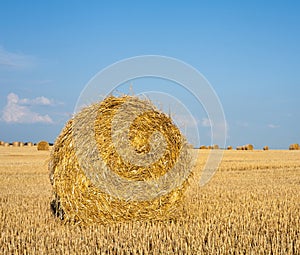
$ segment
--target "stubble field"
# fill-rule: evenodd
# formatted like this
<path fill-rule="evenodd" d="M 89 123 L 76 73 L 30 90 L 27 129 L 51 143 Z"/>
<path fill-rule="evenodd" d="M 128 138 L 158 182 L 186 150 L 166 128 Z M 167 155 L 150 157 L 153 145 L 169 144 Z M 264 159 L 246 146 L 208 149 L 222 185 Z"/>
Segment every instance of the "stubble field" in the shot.
<path fill-rule="evenodd" d="M 65 225 L 52 216 L 49 205 L 52 198 L 51 186 L 49 180 L 47 162 L 50 153 L 46 151 L 37 151 L 36 147 L 0 147 L 0 254 L 300 254 L 300 151 L 225 151 L 221 165 L 211 181 L 203 187 L 198 187 L 200 173 L 209 152 L 208 150 L 200 151 L 194 176 L 186 193 L 186 197 L 177 219 L 162 222 L 127 222 L 110 225 L 77 226 Z"/>

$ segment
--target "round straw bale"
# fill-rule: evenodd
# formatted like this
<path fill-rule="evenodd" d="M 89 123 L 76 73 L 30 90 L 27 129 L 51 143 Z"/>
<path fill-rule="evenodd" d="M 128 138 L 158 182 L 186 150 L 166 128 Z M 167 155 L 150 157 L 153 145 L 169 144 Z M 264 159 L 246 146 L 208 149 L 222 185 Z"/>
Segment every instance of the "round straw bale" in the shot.
<path fill-rule="evenodd" d="M 24 147 L 24 143 L 23 142 L 19 142 L 19 147 Z"/>
<path fill-rule="evenodd" d="M 219 146 L 216 144 L 215 144 L 211 147 L 214 149 L 219 149 Z"/>
<path fill-rule="evenodd" d="M 234 148 L 232 146 L 228 146 L 227 149 L 228 150 L 232 150 Z"/>
<path fill-rule="evenodd" d="M 0 146 L 3 146 L 4 145 L 4 141 L 0 141 Z"/>
<path fill-rule="evenodd" d="M 264 146 L 263 149 L 264 150 L 269 150 L 269 147 L 268 146 Z"/>
<path fill-rule="evenodd" d="M 253 150 L 254 148 L 255 147 L 251 144 L 248 144 L 243 146 L 244 148 L 244 150 Z"/>
<path fill-rule="evenodd" d="M 15 142 L 12 143 L 12 146 L 15 147 L 19 147 L 20 146 L 20 142 L 15 141 Z"/>
<path fill-rule="evenodd" d="M 5 142 L 4 145 L 4 147 L 9 147 L 11 145 L 7 142 Z"/>
<path fill-rule="evenodd" d="M 37 146 L 37 150 L 49 150 L 49 143 L 47 141 L 43 141 L 43 140 L 39 142 L 38 142 Z"/>
<path fill-rule="evenodd" d="M 213 149 L 213 146 L 209 145 L 208 148 L 209 149 Z"/>
<path fill-rule="evenodd" d="M 237 145 L 236 150 L 242 150 L 243 149 L 242 146 L 238 146 Z"/>
<path fill-rule="evenodd" d="M 289 146 L 289 150 L 299 150 L 300 148 L 299 144 L 292 144 Z"/>
<path fill-rule="evenodd" d="M 32 142 L 28 142 L 27 141 L 26 146 L 31 147 L 33 146 L 33 143 Z"/>
<path fill-rule="evenodd" d="M 202 145 L 198 148 L 201 149 L 208 149 L 207 146 L 203 145 Z"/>
<path fill-rule="evenodd" d="M 68 122 L 55 142 L 51 152 L 49 164 L 50 178 L 55 199 L 50 205 L 54 213 L 68 222 L 85 224 L 96 223 L 106 224 L 119 221 L 140 220 L 161 220 L 175 217 L 181 204 L 190 174 L 191 164 L 191 156 L 187 141 L 172 121 L 170 117 L 156 109 L 151 102 L 131 96 L 118 97 L 110 96 L 100 102 L 82 109 Z M 121 133 L 126 130 L 126 137 Z M 158 149 L 162 153 L 155 153 Z"/>

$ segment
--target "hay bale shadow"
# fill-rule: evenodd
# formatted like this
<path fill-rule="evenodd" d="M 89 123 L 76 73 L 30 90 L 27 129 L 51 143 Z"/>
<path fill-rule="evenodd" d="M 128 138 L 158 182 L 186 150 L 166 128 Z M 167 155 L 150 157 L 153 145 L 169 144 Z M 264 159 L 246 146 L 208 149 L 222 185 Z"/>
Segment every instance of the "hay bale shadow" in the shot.
<path fill-rule="evenodd" d="M 61 204 L 59 200 L 59 198 L 55 198 L 50 204 L 50 208 L 54 216 L 62 220 L 64 220 L 64 214 L 65 214 L 61 206 Z"/>

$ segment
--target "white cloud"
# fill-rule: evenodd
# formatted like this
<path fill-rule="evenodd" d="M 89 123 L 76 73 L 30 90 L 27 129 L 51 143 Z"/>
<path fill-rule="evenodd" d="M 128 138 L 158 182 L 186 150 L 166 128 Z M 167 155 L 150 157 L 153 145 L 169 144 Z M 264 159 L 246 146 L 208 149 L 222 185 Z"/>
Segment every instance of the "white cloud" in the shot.
<path fill-rule="evenodd" d="M 10 68 L 19 69 L 29 68 L 34 66 L 36 61 L 35 57 L 29 55 L 21 54 L 23 53 L 18 53 L 10 52 L 6 50 L 0 45 L 0 67 Z"/>
<path fill-rule="evenodd" d="M 13 93 L 9 93 L 7 97 L 7 103 L 2 113 L 2 121 L 9 123 L 53 123 L 53 121 L 48 114 L 44 115 L 40 115 L 39 113 L 35 112 L 30 109 L 30 105 L 50 105 L 51 101 L 45 97 L 38 97 L 34 99 L 26 99 L 28 98 L 19 99 L 18 95 Z"/>
<path fill-rule="evenodd" d="M 51 105 L 54 103 L 51 100 L 43 96 L 39 97 L 37 97 L 33 99 L 29 99 L 27 98 L 21 99 L 19 100 L 19 104 L 30 105 Z"/>
<path fill-rule="evenodd" d="M 281 126 L 273 124 L 268 124 L 268 127 L 272 129 L 279 128 Z"/>
<path fill-rule="evenodd" d="M 202 118 L 201 125 L 204 127 L 211 127 L 212 124 L 210 119 L 208 118 Z"/>

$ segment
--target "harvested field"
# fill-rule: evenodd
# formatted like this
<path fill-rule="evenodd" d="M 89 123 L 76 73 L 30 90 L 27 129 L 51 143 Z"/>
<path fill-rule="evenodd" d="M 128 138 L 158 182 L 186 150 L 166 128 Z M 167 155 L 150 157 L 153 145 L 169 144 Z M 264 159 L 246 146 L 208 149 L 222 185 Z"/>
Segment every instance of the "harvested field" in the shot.
<path fill-rule="evenodd" d="M 235 254 L 239 253 L 250 254 L 300 254 L 300 150 L 284 151 L 244 151 L 228 150 L 224 151 L 224 157 L 219 169 L 209 183 L 203 187 L 199 187 L 198 183 L 201 170 L 210 151 L 200 149 L 197 165 L 194 176 L 187 191 L 183 209 L 174 221 L 138 221 L 101 225 L 82 226 L 63 225 L 59 219 L 53 217 L 50 210 L 52 192 L 47 165 L 51 151 L 38 151 L 36 147 L 0 147 L 0 254 Z"/>

